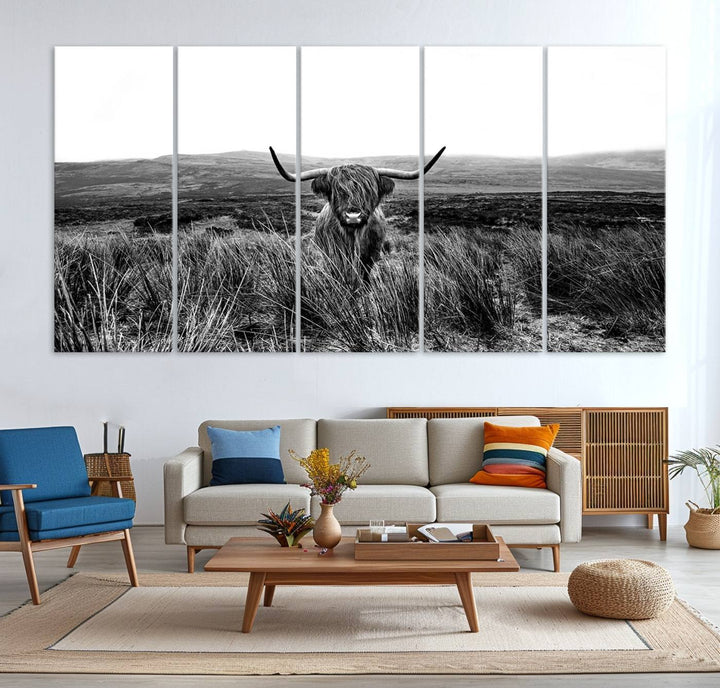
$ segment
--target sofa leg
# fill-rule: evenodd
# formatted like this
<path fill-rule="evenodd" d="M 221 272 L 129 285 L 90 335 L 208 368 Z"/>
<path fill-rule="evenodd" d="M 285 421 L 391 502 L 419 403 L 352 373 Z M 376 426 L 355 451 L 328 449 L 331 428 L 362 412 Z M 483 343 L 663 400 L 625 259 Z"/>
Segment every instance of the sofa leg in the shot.
<path fill-rule="evenodd" d="M 560 572 L 560 545 L 552 545 L 551 548 L 552 548 L 553 562 L 554 572 Z"/>
<path fill-rule="evenodd" d="M 195 557 L 196 551 L 193 546 L 187 546 L 187 570 L 189 574 L 194 573 L 195 569 Z"/>
<path fill-rule="evenodd" d="M 139 583 L 137 574 L 132 545 L 130 537 L 129 529 L 124 529 L 124 537 L 121 541 L 122 546 L 127 569 L 131 585 L 134 587 L 139 587 Z"/>

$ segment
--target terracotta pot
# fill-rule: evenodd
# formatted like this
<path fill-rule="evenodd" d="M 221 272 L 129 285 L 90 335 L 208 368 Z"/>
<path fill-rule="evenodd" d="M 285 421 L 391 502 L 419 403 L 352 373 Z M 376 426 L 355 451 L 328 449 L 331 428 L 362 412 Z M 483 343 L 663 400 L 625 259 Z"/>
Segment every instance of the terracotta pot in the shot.
<path fill-rule="evenodd" d="M 321 516 L 316 520 L 313 532 L 313 538 L 316 544 L 322 548 L 333 549 L 340 541 L 342 536 L 341 527 L 333 512 L 333 504 L 327 504 L 321 503 Z"/>

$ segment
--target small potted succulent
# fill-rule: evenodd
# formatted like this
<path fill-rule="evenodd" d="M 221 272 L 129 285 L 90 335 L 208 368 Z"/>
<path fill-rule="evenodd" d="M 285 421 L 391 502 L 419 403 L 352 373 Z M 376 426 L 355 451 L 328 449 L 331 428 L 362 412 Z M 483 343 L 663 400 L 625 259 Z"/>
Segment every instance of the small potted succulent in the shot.
<path fill-rule="evenodd" d="M 286 547 L 300 546 L 300 540 L 314 528 L 314 521 L 310 515 L 305 515 L 304 507 L 293 511 L 289 501 L 279 514 L 271 510 L 266 514 L 262 514 L 265 518 L 258 520 L 258 529 L 268 533 L 277 539 L 281 546 Z"/>
<path fill-rule="evenodd" d="M 720 446 L 715 447 L 685 450 L 672 455 L 667 461 L 669 465 L 669 475 L 671 479 L 681 474 L 688 468 L 696 472 L 707 497 L 709 508 L 701 508 L 690 500 L 686 504 L 690 510 L 690 517 L 685 526 L 687 541 L 690 546 L 708 549 L 720 549 Z"/>

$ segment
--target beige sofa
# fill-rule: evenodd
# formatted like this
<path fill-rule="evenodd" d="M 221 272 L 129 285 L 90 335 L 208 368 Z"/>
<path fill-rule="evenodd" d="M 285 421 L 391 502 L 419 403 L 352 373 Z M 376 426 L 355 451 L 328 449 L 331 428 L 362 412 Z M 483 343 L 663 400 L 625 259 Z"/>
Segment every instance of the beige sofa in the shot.
<path fill-rule="evenodd" d="M 559 543 L 578 542 L 581 536 L 581 474 L 579 461 L 553 447 L 547 461 L 547 489 L 476 485 L 468 482 L 480 466 L 484 441 L 484 422 L 518 426 L 540 425 L 537 418 L 530 416 L 507 416 L 501 417 L 457 419 L 330 420 L 294 419 L 207 421 L 200 425 L 198 446 L 189 448 L 164 464 L 165 543 L 186 545 L 189 572 L 193 571 L 196 551 L 222 546 L 231 536 L 260 536 L 255 523 L 267 509 L 280 510 L 289 500 L 294 508 L 303 507 L 317 517 L 320 505 L 300 483 L 306 480 L 305 472 L 288 455 L 289 448 L 306 457 L 313 448 L 329 447 L 332 458 L 355 449 L 372 464 L 355 491 L 346 491 L 341 502 L 335 508 L 335 515 L 348 533 L 371 520 L 427 522 L 486 522 L 513 547 L 552 547 L 555 570 L 559 570 Z M 281 425 L 281 457 L 287 484 L 248 484 L 209 487 L 212 458 L 207 426 L 239 430 L 258 430 Z"/>

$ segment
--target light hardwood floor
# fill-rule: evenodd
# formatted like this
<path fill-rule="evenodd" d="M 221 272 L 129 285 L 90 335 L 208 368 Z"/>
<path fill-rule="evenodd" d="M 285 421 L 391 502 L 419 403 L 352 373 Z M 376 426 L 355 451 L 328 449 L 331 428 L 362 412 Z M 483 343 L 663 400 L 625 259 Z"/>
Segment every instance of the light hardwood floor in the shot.
<path fill-rule="evenodd" d="M 164 688 L 201 685 L 205 688 L 231 686 L 242 688 L 305 688 L 311 686 L 330 686 L 360 688 L 381 688 L 391 683 L 394 688 L 426 688 L 433 686 L 464 688 L 471 686 L 534 688 L 581 685 L 590 688 L 611 685 L 622 687 L 651 686 L 658 688 L 681 686 L 719 688 L 720 674 L 630 674 L 527 676 L 388 676 L 376 675 L 349 676 L 259 677 L 205 677 L 12 674 L 0 674 L 0 687 L 39 687 L 56 688 L 62 686 L 126 686 Z M 720 626 L 720 552 L 687 547 L 682 526 L 669 527 L 667 542 L 659 542 L 657 528 L 652 531 L 642 528 L 585 528 L 582 543 L 562 545 L 561 571 L 570 571 L 579 563 L 592 559 L 607 558 L 635 558 L 652 560 L 664 566 L 671 572 L 679 595 L 715 624 Z M 139 572 L 185 572 L 186 556 L 184 547 L 164 545 L 162 527 L 135 527 L 131 533 Z M 29 595 L 20 554 L 0 552 L 0 615 L 28 601 Z M 83 547 L 75 571 L 123 573 L 124 561 L 118 542 Z M 36 565 L 41 592 L 61 581 L 71 572 L 65 566 L 69 549 L 37 553 Z M 551 550 L 517 550 L 513 551 L 524 572 L 552 569 Z M 214 552 L 204 551 L 197 555 L 198 571 Z"/>

